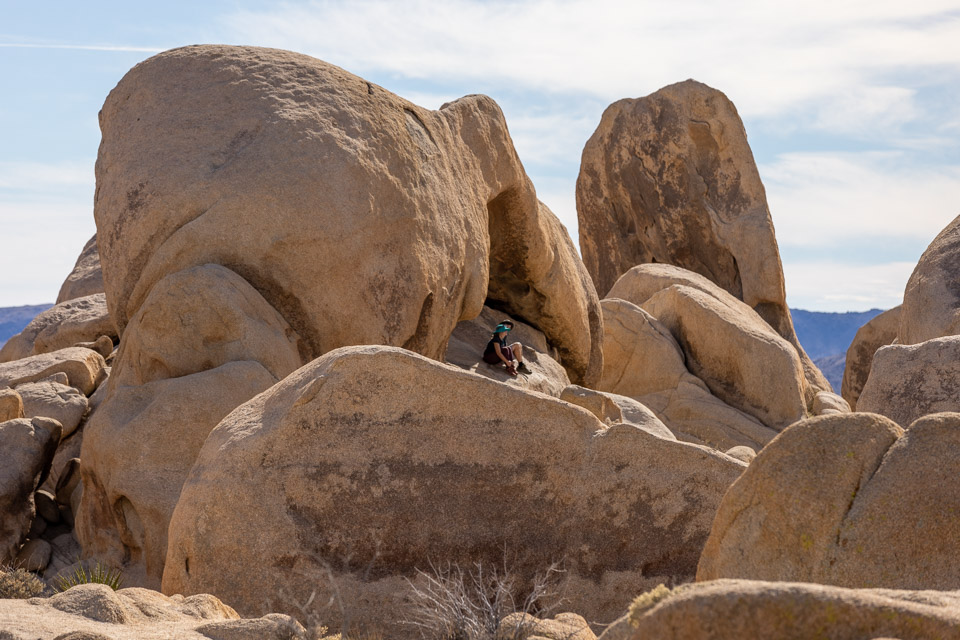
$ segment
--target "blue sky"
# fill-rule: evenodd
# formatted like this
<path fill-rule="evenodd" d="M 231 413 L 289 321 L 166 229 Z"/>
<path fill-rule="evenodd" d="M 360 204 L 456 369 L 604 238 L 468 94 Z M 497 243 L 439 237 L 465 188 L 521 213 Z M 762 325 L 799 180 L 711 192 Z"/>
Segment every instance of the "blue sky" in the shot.
<path fill-rule="evenodd" d="M 428 108 L 468 93 L 487 93 L 501 104 L 520 156 L 540 195 L 577 238 L 574 187 L 582 149 L 608 104 L 620 98 L 644 96 L 667 84 L 692 77 L 724 91 L 738 106 L 765 184 L 785 270 L 790 306 L 819 310 L 859 310 L 896 305 L 915 262 L 929 242 L 960 210 L 960 0 L 805 2 L 793 7 L 758 1 L 613 2 L 602 0 L 479 2 L 469 0 L 385 2 L 52 2 L 40 5 L 0 0 L 0 77 L 5 85 L 0 106 L 0 213 L 4 240 L 0 254 L 0 307 L 52 301 L 84 242 L 95 230 L 92 215 L 93 169 L 99 138 L 97 114 L 107 94 L 129 68 L 157 51 L 188 44 L 212 42 L 280 47 L 322 57 Z"/>

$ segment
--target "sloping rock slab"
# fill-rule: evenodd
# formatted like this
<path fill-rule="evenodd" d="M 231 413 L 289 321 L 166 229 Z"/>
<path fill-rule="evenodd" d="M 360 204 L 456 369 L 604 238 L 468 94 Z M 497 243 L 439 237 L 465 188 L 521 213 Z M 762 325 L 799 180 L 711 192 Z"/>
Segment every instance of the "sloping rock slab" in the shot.
<path fill-rule="evenodd" d="M 812 638 L 829 638 L 833 640 L 861 640 L 874 638 L 929 639 L 954 640 L 960 637 L 960 592 L 905 591 L 874 589 L 848 589 L 815 584 L 764 582 L 739 580 L 718 580 L 679 587 L 658 599 L 641 596 L 628 614 L 613 624 L 600 636 L 600 640 L 740 640 L 748 638 L 762 638 L 766 640 L 808 640 Z"/>
<path fill-rule="evenodd" d="M 302 602 L 315 591 L 318 602 L 329 602 L 334 589 L 354 622 L 387 623 L 388 638 L 412 633 L 396 625 L 417 570 L 450 564 L 467 568 L 508 564 L 520 581 L 527 580 L 561 558 L 568 578 L 587 581 L 596 588 L 568 591 L 570 607 L 589 617 L 610 615 L 617 602 L 623 608 L 632 586 L 656 576 L 689 577 L 719 499 L 745 465 L 708 448 L 661 438 L 629 425 L 605 426 L 589 411 L 545 395 L 520 390 L 398 348 L 366 346 L 338 349 L 314 361 L 234 411 L 211 432 L 185 484 L 172 519 L 163 586 L 165 593 L 213 591 L 242 611 L 255 610 L 281 589 Z M 335 607 L 328 611 L 334 629 L 343 614 Z M 258 566 L 257 580 L 248 580 L 250 566 Z"/>

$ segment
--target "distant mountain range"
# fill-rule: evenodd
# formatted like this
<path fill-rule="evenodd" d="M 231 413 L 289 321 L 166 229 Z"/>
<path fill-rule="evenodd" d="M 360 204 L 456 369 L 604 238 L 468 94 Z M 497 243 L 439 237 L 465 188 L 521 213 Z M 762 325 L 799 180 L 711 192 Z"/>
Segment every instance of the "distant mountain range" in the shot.
<path fill-rule="evenodd" d="M 0 308 L 0 347 L 11 337 L 19 333 L 36 315 L 52 306 L 52 304 L 43 304 L 24 306 Z"/>
<path fill-rule="evenodd" d="M 845 355 L 858 329 L 874 317 L 883 312 L 880 308 L 867 311 L 838 313 L 809 311 L 798 309 L 790 309 L 795 329 L 800 343 L 824 374 L 833 387 L 835 392 L 839 394 L 845 365 Z"/>
<path fill-rule="evenodd" d="M 843 373 L 845 354 L 859 327 L 883 311 L 878 309 L 861 312 L 850 312 L 838 313 L 809 311 L 798 309 L 791 309 L 794 325 L 800 342 L 808 354 L 821 369 L 835 389 L 839 393 Z M 49 308 L 51 304 L 0 308 L 0 346 L 23 329 L 38 313 Z"/>

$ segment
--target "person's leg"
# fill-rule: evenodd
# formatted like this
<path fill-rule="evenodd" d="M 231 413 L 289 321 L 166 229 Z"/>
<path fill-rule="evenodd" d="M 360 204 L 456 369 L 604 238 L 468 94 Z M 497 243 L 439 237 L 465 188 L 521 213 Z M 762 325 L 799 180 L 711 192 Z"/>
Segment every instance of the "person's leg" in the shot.
<path fill-rule="evenodd" d="M 522 363 L 522 347 L 521 343 L 517 342 L 510 345 L 510 350 L 513 354 L 514 358 L 518 363 Z"/>

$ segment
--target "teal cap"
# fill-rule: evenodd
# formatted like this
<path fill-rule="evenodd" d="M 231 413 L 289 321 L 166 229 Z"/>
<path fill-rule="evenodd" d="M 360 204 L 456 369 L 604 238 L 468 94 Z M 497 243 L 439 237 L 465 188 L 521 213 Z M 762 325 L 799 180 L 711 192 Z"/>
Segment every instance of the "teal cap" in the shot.
<path fill-rule="evenodd" d="M 497 325 L 498 326 L 494 329 L 494 333 L 498 333 L 506 331 L 511 331 L 513 327 L 509 327 L 504 324 L 505 323 L 501 323 Z"/>

